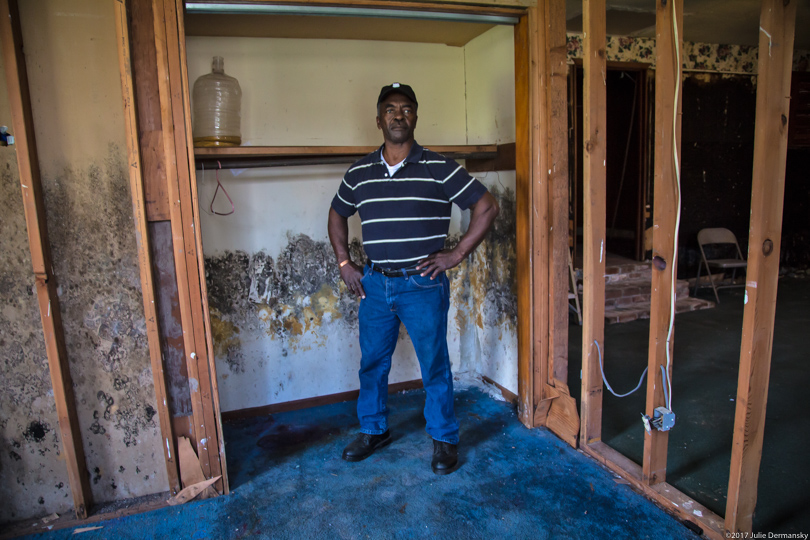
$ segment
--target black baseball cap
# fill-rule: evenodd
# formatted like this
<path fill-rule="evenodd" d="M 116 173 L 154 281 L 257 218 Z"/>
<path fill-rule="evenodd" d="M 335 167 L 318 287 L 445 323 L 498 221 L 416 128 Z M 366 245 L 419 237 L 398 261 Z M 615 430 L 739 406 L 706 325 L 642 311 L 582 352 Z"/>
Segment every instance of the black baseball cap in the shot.
<path fill-rule="evenodd" d="M 377 106 L 389 95 L 393 93 L 399 93 L 410 99 L 414 104 L 418 106 L 418 103 L 413 89 L 409 85 L 401 84 L 396 82 L 394 83 L 383 87 L 380 92 L 377 103 Z"/>

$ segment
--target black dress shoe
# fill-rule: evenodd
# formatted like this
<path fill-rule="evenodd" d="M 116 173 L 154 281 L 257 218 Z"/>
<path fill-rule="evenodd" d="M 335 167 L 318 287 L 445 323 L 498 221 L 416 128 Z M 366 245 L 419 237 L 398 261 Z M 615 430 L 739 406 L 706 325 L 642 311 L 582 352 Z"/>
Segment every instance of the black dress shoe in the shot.
<path fill-rule="evenodd" d="M 347 461 L 354 462 L 363 460 L 373 454 L 376 449 L 386 446 L 392 442 L 392 438 L 389 429 L 382 434 L 376 435 L 361 433 L 343 450 L 342 458 Z"/>
<path fill-rule="evenodd" d="M 433 472 L 438 475 L 442 475 L 451 473 L 455 471 L 458 465 L 458 458 L 457 445 L 433 439 L 434 449 L 433 456 L 431 464 Z"/>

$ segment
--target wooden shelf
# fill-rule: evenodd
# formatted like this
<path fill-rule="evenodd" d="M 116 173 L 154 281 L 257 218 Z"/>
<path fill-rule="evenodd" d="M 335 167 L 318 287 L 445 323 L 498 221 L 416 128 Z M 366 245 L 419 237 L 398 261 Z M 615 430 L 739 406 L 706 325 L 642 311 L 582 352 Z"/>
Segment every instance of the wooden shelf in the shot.
<path fill-rule="evenodd" d="M 240 146 L 238 147 L 207 147 L 194 149 L 196 165 L 196 169 L 225 168 L 245 168 L 306 165 L 351 163 L 380 147 L 378 146 Z M 466 159 L 485 160 L 494 159 L 498 154 L 498 145 L 463 145 L 431 146 L 427 148 L 453 159 Z"/>

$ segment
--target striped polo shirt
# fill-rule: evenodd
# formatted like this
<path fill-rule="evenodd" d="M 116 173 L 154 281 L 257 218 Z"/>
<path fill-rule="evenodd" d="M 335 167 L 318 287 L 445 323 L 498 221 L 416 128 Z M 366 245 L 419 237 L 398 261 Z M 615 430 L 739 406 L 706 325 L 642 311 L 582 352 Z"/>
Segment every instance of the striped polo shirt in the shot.
<path fill-rule="evenodd" d="M 486 187 L 453 160 L 424 148 L 414 142 L 410 152 L 401 168 L 390 177 L 382 154 L 384 145 L 352 165 L 348 170 L 332 202 L 332 208 L 343 217 L 348 217 L 359 211 L 361 221 L 364 250 L 372 262 L 384 268 L 395 269 L 410 267 L 429 255 L 443 249 L 449 228 L 452 203 L 465 210 L 479 200 L 486 192 Z"/>

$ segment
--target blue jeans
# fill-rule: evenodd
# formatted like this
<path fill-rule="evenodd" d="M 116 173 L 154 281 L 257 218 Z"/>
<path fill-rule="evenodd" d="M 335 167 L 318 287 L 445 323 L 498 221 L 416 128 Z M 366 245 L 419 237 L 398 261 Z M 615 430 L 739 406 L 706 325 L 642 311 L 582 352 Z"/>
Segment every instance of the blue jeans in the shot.
<path fill-rule="evenodd" d="M 404 324 L 414 345 L 420 366 L 426 397 L 424 412 L 427 433 L 434 439 L 457 445 L 459 438 L 459 426 L 454 412 L 453 399 L 453 384 L 446 337 L 449 302 L 449 282 L 444 272 L 432 281 L 429 276 L 387 277 L 366 267 L 362 283 L 367 297 L 360 302 L 359 315 L 361 366 L 359 373 L 360 387 L 357 409 L 361 432 L 369 434 L 382 434 L 388 429 L 388 377 L 391 366 L 391 359 L 398 340 L 400 323 Z"/>

